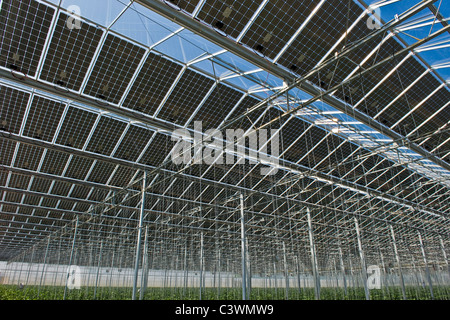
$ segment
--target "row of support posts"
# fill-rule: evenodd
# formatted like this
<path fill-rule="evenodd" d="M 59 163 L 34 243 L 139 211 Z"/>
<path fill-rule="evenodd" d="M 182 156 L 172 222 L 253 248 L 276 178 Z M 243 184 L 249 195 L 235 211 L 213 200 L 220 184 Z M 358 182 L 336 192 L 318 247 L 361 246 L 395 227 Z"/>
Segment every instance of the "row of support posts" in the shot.
<path fill-rule="evenodd" d="M 148 244 L 149 231 L 147 226 L 144 227 L 146 176 L 145 171 L 142 182 L 141 203 L 139 213 L 139 221 L 137 231 L 136 250 L 133 281 L 132 300 L 136 300 L 138 296 L 138 288 L 139 270 L 141 267 L 142 273 L 140 285 L 139 299 L 144 300 L 145 288 L 147 288 L 149 259 L 148 254 L 149 249 Z M 240 218 L 242 289 L 242 300 L 248 300 L 250 296 L 251 283 L 250 266 L 248 255 L 248 240 L 246 235 L 244 195 L 240 193 Z M 317 250 L 314 237 L 313 223 L 310 209 L 306 208 L 312 271 L 314 284 L 314 293 L 316 301 L 321 299 L 321 287 L 317 254 Z M 366 299 L 370 301 L 370 293 L 368 285 L 368 270 L 366 262 L 358 219 L 354 216 L 354 224 L 356 233 L 359 256 L 361 263 L 361 275 Z M 404 277 L 395 233 L 392 225 L 389 225 L 390 232 L 403 300 L 407 299 Z M 426 277 L 432 299 L 435 299 L 427 255 L 421 233 L 417 231 L 418 238 L 424 264 Z M 200 233 L 200 274 L 199 295 L 201 300 L 205 284 L 204 274 L 205 270 L 204 234 Z M 282 244 L 285 281 L 285 299 L 289 299 L 289 275 L 286 244 L 283 240 Z M 342 274 L 342 281 L 345 295 L 347 295 L 348 286 L 346 275 L 343 252 L 339 242 L 338 252 L 339 262 Z M 73 264 L 76 241 L 76 237 L 79 226 L 78 216 L 75 221 L 74 232 L 72 242 L 72 247 L 69 260 L 69 265 Z M 104 242 L 101 240 L 94 294 L 95 300 L 98 283 Z M 187 243 L 184 249 L 184 293 L 187 287 L 188 272 Z M 219 248 L 218 253 L 218 263 L 214 277 L 218 271 L 218 282 L 217 293 L 219 298 L 221 282 L 220 276 L 221 268 L 221 253 Z M 450 267 L 442 237 L 440 237 L 440 245 L 450 278 Z M 294 256 L 298 278 L 297 279 L 299 291 L 301 287 L 299 259 Z M 46 264 L 50 241 L 49 236 L 44 260 Z M 337 275 L 338 262 L 333 259 L 333 265 Z M 64 299 L 66 299 L 68 286 L 67 282 L 64 291 Z M 381 261 L 384 267 L 383 255 L 380 250 Z M 275 265 L 273 271 L 276 275 Z M 144 236 L 144 244 L 141 243 Z M 350 260 L 350 268 L 353 269 Z M 40 282 L 42 283 L 42 273 Z M 216 277 L 213 282 L 216 283 Z M 339 280 L 336 285 L 339 286 Z"/>

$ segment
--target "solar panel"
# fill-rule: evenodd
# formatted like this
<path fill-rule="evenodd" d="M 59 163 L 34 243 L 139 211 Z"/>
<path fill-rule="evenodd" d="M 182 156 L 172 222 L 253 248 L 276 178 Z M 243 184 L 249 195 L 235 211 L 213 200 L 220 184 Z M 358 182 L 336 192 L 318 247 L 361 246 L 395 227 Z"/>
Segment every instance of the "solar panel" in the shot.
<path fill-rule="evenodd" d="M 424 99 L 435 89 L 438 87 L 439 83 L 437 79 L 431 74 L 427 74 L 426 76 L 422 78 L 419 84 L 414 86 L 409 90 L 392 105 L 384 114 L 387 118 L 388 124 L 393 125 Z M 414 111 L 405 122 L 412 123 L 417 126 L 425 119 L 420 120 L 419 115 Z M 417 116 L 417 119 L 414 118 Z"/>
<path fill-rule="evenodd" d="M 93 68 L 83 93 L 99 99 L 118 104 L 126 88 L 138 66 L 145 52 L 143 48 L 129 42 L 112 34 L 108 34 Z"/>
<path fill-rule="evenodd" d="M 40 201 L 40 197 L 33 195 L 25 195 L 25 197 L 23 199 L 23 203 L 26 204 L 37 206 L 38 205 Z"/>
<path fill-rule="evenodd" d="M 76 179 L 83 180 L 86 178 L 87 173 L 88 173 L 93 162 L 93 160 L 88 159 L 73 155 L 71 159 L 70 163 L 65 173 L 65 176 Z"/>
<path fill-rule="evenodd" d="M 26 109 L 30 95 L 27 93 L 4 86 L 0 86 L 0 103 L 2 107 L 0 110 L 0 130 L 1 130 L 17 134 L 19 133 Z"/>
<path fill-rule="evenodd" d="M 8 191 L 5 195 L 5 201 L 10 202 L 20 202 L 22 198 L 22 195 L 18 193 L 8 193 Z M 16 207 L 7 205 L 4 209 L 5 212 L 16 212 L 17 208 Z"/>
<path fill-rule="evenodd" d="M 91 130 L 95 123 L 97 116 L 96 114 L 71 106 L 70 106 L 67 112 L 61 127 L 59 134 L 57 138 L 56 143 L 67 146 L 79 149 L 82 149 L 89 135 Z"/>
<path fill-rule="evenodd" d="M 10 166 L 14 155 L 14 151 L 16 146 L 16 142 L 0 139 L 0 165 L 3 165 Z"/>
<path fill-rule="evenodd" d="M 41 72 L 40 79 L 50 82 L 75 91 L 79 90 L 92 60 L 103 33 L 102 29 L 94 25 L 92 25 L 80 20 L 80 28 L 72 29 L 67 27 L 67 21 L 69 16 L 61 12 L 56 23 L 55 30 L 49 46 Z"/>
<path fill-rule="evenodd" d="M 88 196 L 91 189 L 85 186 L 81 185 L 76 185 L 76 183 L 73 187 L 71 194 L 72 199 L 73 198 L 82 199 L 86 199 Z"/>
<path fill-rule="evenodd" d="M 43 198 L 43 200 L 41 204 L 41 206 L 51 208 L 56 208 L 58 204 L 58 200 L 54 198 Z M 49 213 L 49 216 L 53 218 L 61 218 L 61 213 L 57 213 L 51 212 L 53 213 Z"/>
<path fill-rule="evenodd" d="M 158 118 L 182 125 L 184 125 L 191 116 L 211 88 L 214 82 L 213 80 L 201 75 L 194 71 L 187 69 L 184 73 L 157 116 Z"/>
<path fill-rule="evenodd" d="M 23 135 L 26 136 L 50 142 L 53 138 L 58 127 L 59 120 L 62 116 L 65 106 L 60 103 L 40 96 L 34 95 L 27 118 L 25 123 Z"/>
<path fill-rule="evenodd" d="M 73 206 L 76 203 L 73 201 L 68 201 L 64 200 L 59 203 L 58 208 L 64 210 L 71 210 Z M 63 218 L 68 219 L 71 217 L 75 216 L 75 214 L 69 214 L 69 217 L 67 213 L 64 213 L 63 216 Z"/>
<path fill-rule="evenodd" d="M 107 117 L 101 117 L 90 140 L 86 150 L 89 151 L 105 155 L 110 155 L 118 142 L 127 125 L 123 122 Z"/>
<path fill-rule="evenodd" d="M 223 84 L 218 84 L 214 89 L 208 98 L 203 104 L 200 109 L 194 117 L 190 125 L 192 127 L 194 121 L 201 121 L 204 130 L 210 129 L 217 128 L 225 118 L 233 109 L 243 96 L 243 93 L 227 86 Z"/>
<path fill-rule="evenodd" d="M 8 176 L 8 172 L 7 172 L 4 170 L 0 170 L 0 186 L 6 186 Z M 2 189 L 0 194 L 3 195 L 3 193 L 6 193 Z"/>
<path fill-rule="evenodd" d="M 31 191 L 35 191 L 41 193 L 46 193 L 49 191 L 52 184 L 52 181 L 50 180 L 37 177 L 36 176 L 33 180 L 33 181 L 30 188 Z"/>
<path fill-rule="evenodd" d="M 150 53 L 142 67 L 122 106 L 131 109 L 151 115 L 155 112 L 182 68 L 182 66 L 154 53 Z"/>
<path fill-rule="evenodd" d="M 59 151 L 52 150 L 48 149 L 50 150 L 47 150 L 46 154 L 42 163 L 42 166 L 40 170 L 41 172 L 48 173 L 54 175 L 62 175 L 64 169 L 69 157 L 69 154 L 65 153 L 57 152 Z"/>
<path fill-rule="evenodd" d="M 55 181 L 52 187 L 51 194 L 58 195 L 62 196 L 67 197 L 71 188 L 72 184 L 62 181 Z"/>
<path fill-rule="evenodd" d="M 6 68 L 19 71 L 33 77 L 36 73 L 45 42 L 55 10 L 39 2 L 27 0 L 27 1 L 6 0 L 2 2 L 0 21 L 0 29 L 2 41 L 0 45 L 1 58 L 0 65 Z"/>
<path fill-rule="evenodd" d="M 154 131 L 144 128 L 132 125 L 128 130 L 114 155 L 114 157 L 130 161 L 136 161 L 143 150 L 154 133 Z"/>
<path fill-rule="evenodd" d="M 278 1 L 269 1 L 252 24 L 242 39 L 243 43 L 254 49 L 259 48 L 259 51 L 269 58 L 274 59 L 277 55 L 299 28 L 309 15 L 317 3 L 315 0 L 310 0 L 298 2 L 280 0 Z"/>
<path fill-rule="evenodd" d="M 26 176 L 18 174 L 12 173 L 10 176 L 8 187 L 18 189 L 27 189 L 28 186 L 31 178 L 30 176 Z"/>
<path fill-rule="evenodd" d="M 97 161 L 92 170 L 91 173 L 87 179 L 89 181 L 102 184 L 106 184 L 106 183 L 111 175 L 115 167 L 115 165 L 113 164 L 100 161 Z"/>
<path fill-rule="evenodd" d="M 228 35 L 235 39 L 238 38 L 239 35 L 263 1 L 261 0 L 256 1 L 234 0 L 228 0 L 224 1 L 206 1 L 197 16 L 201 20 L 214 27 L 224 32 Z"/>
<path fill-rule="evenodd" d="M 43 151 L 42 149 L 31 145 L 20 144 L 14 164 L 15 167 L 31 170 L 37 170 Z"/>
<path fill-rule="evenodd" d="M 344 21 L 354 21 L 362 11 L 353 1 L 349 2 L 350 7 L 344 6 L 338 1 L 326 1 L 316 14 L 312 18 L 289 48 L 286 51 L 284 55 L 280 58 L 279 63 L 287 68 L 291 68 L 293 64 L 297 67 L 295 72 L 300 75 L 304 75 L 314 67 L 346 30 L 346 24 L 343 24 Z"/>
<path fill-rule="evenodd" d="M 127 187 L 136 171 L 132 169 L 123 167 L 119 167 L 115 173 L 113 177 L 110 182 L 111 185 L 124 188 Z"/>
<path fill-rule="evenodd" d="M 253 125 L 261 114 L 264 112 L 259 110 L 249 114 L 249 115 L 226 127 L 229 128 L 246 130 L 253 126 Z M 255 98 L 251 96 L 246 96 L 238 106 L 234 110 L 229 116 L 227 120 L 230 121 L 236 118 L 258 103 L 259 101 Z"/>
<path fill-rule="evenodd" d="M 157 133 L 139 162 L 140 163 L 152 166 L 157 166 L 161 165 L 163 161 L 169 154 L 176 142 L 177 141 L 171 141 L 171 137 L 167 135 Z"/>
<path fill-rule="evenodd" d="M 88 198 L 88 200 L 93 201 L 100 202 L 98 201 L 103 201 L 107 195 L 109 191 L 101 189 L 93 189 Z M 100 163 L 99 168 L 107 168 L 103 165 L 105 164 L 101 164 Z M 100 178 L 102 178 L 101 175 L 96 175 Z M 96 181 L 91 181 L 94 182 Z M 101 209 L 100 207 L 99 209 Z"/>

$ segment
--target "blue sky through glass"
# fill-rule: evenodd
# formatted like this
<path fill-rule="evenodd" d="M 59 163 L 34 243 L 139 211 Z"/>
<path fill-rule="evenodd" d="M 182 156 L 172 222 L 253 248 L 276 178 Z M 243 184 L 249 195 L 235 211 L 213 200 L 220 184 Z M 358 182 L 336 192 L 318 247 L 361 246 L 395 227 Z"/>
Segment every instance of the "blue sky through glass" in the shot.
<path fill-rule="evenodd" d="M 415 29 L 405 31 L 406 34 L 399 34 L 399 37 L 404 40 L 408 44 L 414 44 L 418 39 L 422 39 L 435 32 L 443 28 L 442 24 L 437 19 L 434 24 L 425 26 Z M 421 1 L 416 0 L 403 0 L 381 7 L 380 12 L 382 20 L 386 22 L 394 19 L 396 14 L 402 13 Z M 450 62 L 450 48 L 442 48 L 436 50 L 421 52 L 420 55 L 430 66 L 445 62 Z M 450 18 L 450 0 L 439 0 L 434 3 L 435 7 L 440 9 L 438 10 L 444 18 Z M 428 17 L 430 22 L 433 22 L 434 17 L 430 9 L 426 8 L 407 21 L 406 23 L 414 21 L 419 18 L 424 18 Z M 450 68 L 445 68 L 437 71 L 446 81 L 450 81 Z M 436 43 L 439 41 L 450 40 L 450 34 L 447 32 L 438 37 L 430 43 Z M 373 0 L 365 2 L 368 4 L 373 4 L 379 2 L 378 0 Z"/>

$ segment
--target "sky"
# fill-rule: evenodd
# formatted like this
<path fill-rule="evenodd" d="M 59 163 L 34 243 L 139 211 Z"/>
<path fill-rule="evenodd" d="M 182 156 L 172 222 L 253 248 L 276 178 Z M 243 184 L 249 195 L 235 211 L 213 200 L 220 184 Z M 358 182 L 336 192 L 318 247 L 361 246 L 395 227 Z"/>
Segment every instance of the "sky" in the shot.
<path fill-rule="evenodd" d="M 394 19 L 395 15 L 407 10 L 421 1 L 417 0 L 402 0 L 385 6 L 380 9 L 381 19 L 386 22 Z M 398 34 L 406 43 L 411 44 L 418 40 L 414 38 L 422 39 L 426 37 L 431 33 L 433 33 L 443 28 L 441 24 L 437 21 L 434 25 L 425 26 L 412 30 L 405 31 L 406 34 Z M 425 51 L 418 54 L 431 66 L 445 62 L 450 64 L 450 47 L 435 50 Z M 434 3 L 435 7 L 440 9 L 438 10 L 444 18 L 450 18 L 450 0 L 439 0 Z M 412 21 L 418 17 L 429 17 L 432 23 L 434 19 L 430 10 L 428 8 L 423 10 L 408 21 Z M 447 32 L 430 42 L 431 44 L 443 41 L 447 41 L 446 45 L 450 45 L 450 34 Z M 446 81 L 450 81 L 450 68 L 443 69 L 439 69 L 438 72 Z M 378 0 L 367 1 L 367 4 L 372 4 L 378 2 Z"/>

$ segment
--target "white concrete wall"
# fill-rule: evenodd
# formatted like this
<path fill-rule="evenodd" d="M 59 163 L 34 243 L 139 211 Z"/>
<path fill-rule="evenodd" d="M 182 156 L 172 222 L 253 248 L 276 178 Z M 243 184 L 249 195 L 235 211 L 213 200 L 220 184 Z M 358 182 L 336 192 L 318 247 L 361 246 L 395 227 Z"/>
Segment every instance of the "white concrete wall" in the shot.
<path fill-rule="evenodd" d="M 0 262 L 0 283 L 7 284 L 48 285 L 65 286 L 67 281 L 68 265 L 52 265 L 20 263 L 12 263 Z M 75 278 L 80 286 L 94 286 L 98 280 L 98 286 L 115 287 L 131 287 L 133 283 L 134 269 L 130 268 L 107 268 L 87 267 L 81 266 L 77 271 Z M 181 270 L 148 270 L 148 287 L 183 287 L 185 282 L 185 272 Z M 273 287 L 284 288 L 286 284 L 284 275 L 277 275 L 276 279 L 272 277 L 268 278 L 252 277 L 252 287 L 256 288 Z M 227 272 L 220 272 L 220 287 L 239 287 L 241 283 L 241 276 Z M 324 276 L 320 280 L 322 287 L 344 287 L 342 275 L 337 278 Z M 205 287 L 218 287 L 219 275 L 208 272 L 203 272 Z M 200 277 L 200 271 L 188 271 L 187 287 L 199 287 Z M 432 276 L 434 285 L 443 284 L 450 285 L 450 278 L 447 272 L 437 273 Z M 362 286 L 360 274 L 352 276 L 346 275 L 346 282 L 348 287 L 357 286 Z M 417 285 L 417 279 L 426 281 L 424 277 L 409 274 L 404 276 L 405 285 Z M 300 280 L 300 286 L 313 288 L 314 284 L 312 276 L 301 275 Z M 400 285 L 399 277 L 395 275 L 389 275 L 384 285 Z M 298 288 L 298 276 L 289 276 L 289 288 Z M 142 271 L 139 271 L 139 279 L 141 279 Z M 438 279 L 440 283 L 435 280 Z"/>

